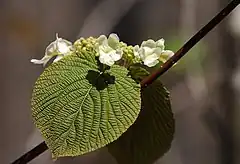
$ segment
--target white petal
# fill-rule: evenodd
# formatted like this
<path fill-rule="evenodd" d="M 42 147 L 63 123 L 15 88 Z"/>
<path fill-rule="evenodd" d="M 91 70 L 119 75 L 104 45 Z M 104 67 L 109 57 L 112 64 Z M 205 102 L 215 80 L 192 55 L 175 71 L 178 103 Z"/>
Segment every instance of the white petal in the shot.
<path fill-rule="evenodd" d="M 44 56 L 41 60 L 33 59 L 31 59 L 31 62 L 35 64 L 43 64 L 43 66 L 45 66 L 47 62 L 51 59 L 51 56 Z"/>
<path fill-rule="evenodd" d="M 104 52 L 100 51 L 99 54 L 100 52 L 99 58 L 100 62 L 104 64 L 105 64 L 106 57 L 107 58 L 109 58 L 109 55 Z"/>
<path fill-rule="evenodd" d="M 138 52 L 139 52 L 139 55 L 142 61 L 143 60 L 144 61 L 146 57 L 144 48 L 142 47 L 141 46 Z"/>
<path fill-rule="evenodd" d="M 150 61 L 151 60 L 146 60 L 145 62 L 144 60 L 144 65 L 149 66 L 147 67 L 152 67 L 159 63 L 159 61 L 158 60 L 154 60 Z"/>
<path fill-rule="evenodd" d="M 58 52 L 61 54 L 65 54 L 69 52 L 70 51 L 70 47 L 63 43 L 58 43 Z"/>
<path fill-rule="evenodd" d="M 53 42 L 48 45 L 45 51 L 45 56 L 54 56 L 60 54 L 64 54 L 69 52 L 72 45 L 72 43 L 64 39 L 60 38 L 59 39 L 57 35 L 56 34 L 57 39 Z"/>
<path fill-rule="evenodd" d="M 144 47 L 143 47 L 145 54 L 146 57 L 152 54 L 153 53 L 155 49 L 154 48 Z"/>
<path fill-rule="evenodd" d="M 153 54 L 145 58 L 144 63 L 146 65 L 149 67 L 153 67 L 154 66 L 158 63 L 159 63 L 157 54 Z"/>
<path fill-rule="evenodd" d="M 139 50 L 139 45 L 137 45 L 133 47 L 133 51 L 138 52 Z"/>
<path fill-rule="evenodd" d="M 141 47 L 145 47 L 154 48 L 156 47 L 156 42 L 154 40 L 150 39 L 146 41 L 144 41 L 142 42 Z"/>
<path fill-rule="evenodd" d="M 56 42 L 57 51 L 61 54 L 64 54 L 69 52 L 70 50 L 71 45 L 72 47 L 72 43 L 64 39 L 60 38 L 58 38 Z"/>
<path fill-rule="evenodd" d="M 145 58 L 147 59 L 144 60 L 158 60 L 158 55 L 154 53 L 152 54 Z"/>
<path fill-rule="evenodd" d="M 167 58 L 167 59 L 173 56 L 174 54 L 174 52 L 169 50 L 164 50 L 163 52 L 162 50 L 161 57 Z"/>
<path fill-rule="evenodd" d="M 31 62 L 35 64 L 43 64 L 44 62 L 45 61 L 35 59 L 31 59 Z"/>
<path fill-rule="evenodd" d="M 119 41 L 119 37 L 116 35 L 118 34 L 112 33 L 109 35 L 109 39 L 112 40 L 120 42 Z"/>
<path fill-rule="evenodd" d="M 62 59 L 63 57 L 64 56 L 60 56 L 60 55 L 56 57 L 53 62 L 56 62 Z"/>
<path fill-rule="evenodd" d="M 139 46 L 137 45 L 133 47 L 133 51 L 134 55 L 137 59 L 140 59 L 139 48 Z"/>
<path fill-rule="evenodd" d="M 112 66 L 114 63 L 114 61 L 112 60 L 107 60 L 105 64 L 109 66 Z"/>
<path fill-rule="evenodd" d="M 121 59 L 123 54 L 123 51 L 120 49 L 116 50 L 113 54 L 112 52 L 111 56 L 114 61 L 117 61 Z"/>
<path fill-rule="evenodd" d="M 108 44 L 111 48 L 116 49 L 118 48 L 119 44 L 119 37 L 115 34 L 110 34 L 108 40 Z"/>
<path fill-rule="evenodd" d="M 140 58 L 144 61 L 147 57 L 153 53 L 154 49 L 147 47 L 140 47 L 139 52 Z"/>
<path fill-rule="evenodd" d="M 157 54 L 158 57 L 160 57 L 160 56 L 163 52 L 164 51 L 160 48 L 155 48 L 153 52 L 153 53 Z"/>
<path fill-rule="evenodd" d="M 162 49 L 163 51 L 165 47 L 164 45 L 165 41 L 162 37 L 162 39 L 159 39 L 156 43 L 156 47 L 158 47 Z"/>
<path fill-rule="evenodd" d="M 45 51 L 45 56 L 50 56 L 54 53 L 55 53 L 57 49 L 56 42 L 55 40 L 54 42 L 50 43 L 47 47 Z"/>
<path fill-rule="evenodd" d="M 105 35 L 101 35 L 97 40 L 97 41 L 100 47 L 100 45 L 107 45 L 108 43 L 107 37 Z"/>
<path fill-rule="evenodd" d="M 114 60 L 113 59 L 110 55 L 109 53 L 106 53 L 102 51 L 100 51 L 99 61 L 104 64 L 109 65 L 107 66 L 112 66 L 114 64 Z"/>

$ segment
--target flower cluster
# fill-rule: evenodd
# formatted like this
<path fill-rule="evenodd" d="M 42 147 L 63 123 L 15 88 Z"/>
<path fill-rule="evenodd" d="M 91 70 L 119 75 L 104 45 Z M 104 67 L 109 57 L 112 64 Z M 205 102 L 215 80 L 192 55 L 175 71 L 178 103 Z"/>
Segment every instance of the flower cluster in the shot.
<path fill-rule="evenodd" d="M 85 46 L 93 48 L 99 58 L 99 61 L 103 64 L 110 66 L 112 66 L 115 62 L 123 60 L 126 61 L 131 61 L 130 64 L 141 63 L 149 67 L 152 67 L 159 63 L 159 61 L 164 62 L 171 57 L 174 53 L 169 50 L 165 50 L 164 39 L 161 39 L 157 41 L 150 39 L 146 41 L 143 41 L 141 45 L 132 46 L 128 46 L 124 43 L 119 41 L 119 37 L 115 34 L 110 34 L 108 39 L 104 34 L 97 38 L 85 39 L 83 38 L 79 39 L 80 46 L 86 49 Z M 53 42 L 46 48 L 45 55 L 42 59 L 38 60 L 37 59 L 33 59 L 30 61 L 36 64 L 41 64 L 45 65 L 51 58 L 56 56 L 56 58 L 53 62 L 59 61 L 61 59 L 65 56 L 70 54 L 74 50 L 72 43 L 64 39 L 56 37 L 56 40 Z M 85 40 L 86 44 L 83 44 Z M 92 45 L 88 45 L 88 41 L 90 44 Z M 78 44 L 78 41 L 75 42 Z"/>
<path fill-rule="evenodd" d="M 117 35 L 115 34 L 110 34 L 108 39 L 105 35 L 101 35 L 97 40 L 96 47 L 97 55 L 99 55 L 99 60 L 100 62 L 109 66 L 111 66 L 113 65 L 115 61 L 117 61 L 121 59 L 123 54 L 123 50 L 121 49 L 119 39 Z"/>
<path fill-rule="evenodd" d="M 172 51 L 168 50 L 164 50 L 165 46 L 164 45 L 164 39 L 161 39 L 155 42 L 155 41 L 150 39 L 146 41 L 143 41 L 140 47 L 137 44 L 134 48 L 134 56 L 139 59 L 141 59 L 145 66 L 152 67 L 159 63 L 159 61 L 161 58 L 166 60 L 174 54 Z"/>
<path fill-rule="evenodd" d="M 137 45 L 136 46 L 132 48 L 133 50 L 133 55 L 135 63 L 142 63 L 148 67 L 152 67 L 159 63 L 159 61 L 160 61 L 164 62 L 174 54 L 172 51 L 168 50 L 164 50 L 165 48 L 164 43 L 164 39 L 161 39 L 155 42 L 155 41 L 150 39 L 142 42 L 141 46 Z M 117 61 L 121 59 L 123 55 L 123 51 L 130 47 L 121 47 L 121 45 L 118 36 L 115 34 L 110 34 L 108 39 L 105 35 L 100 36 L 97 40 L 97 54 L 98 52 L 100 62 L 109 66 L 113 65 L 115 61 Z M 126 57 L 132 57 L 130 56 L 132 55 L 128 56 Z"/>

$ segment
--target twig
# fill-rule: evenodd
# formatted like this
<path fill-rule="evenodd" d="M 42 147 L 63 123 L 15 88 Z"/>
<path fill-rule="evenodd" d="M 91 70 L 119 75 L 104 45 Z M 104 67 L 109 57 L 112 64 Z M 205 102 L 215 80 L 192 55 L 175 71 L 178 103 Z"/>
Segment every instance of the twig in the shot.
<path fill-rule="evenodd" d="M 43 142 L 41 143 L 31 150 L 22 156 L 18 159 L 15 161 L 11 163 L 13 164 L 25 164 L 29 162 L 41 154 L 48 149 L 47 144 L 46 146 L 45 142 Z"/>
<path fill-rule="evenodd" d="M 221 22 L 235 7 L 239 5 L 240 1 L 240 0 L 233 0 L 217 15 L 206 25 L 198 32 L 185 44 L 184 44 L 182 48 L 181 48 L 165 63 L 157 70 L 150 75 L 146 78 L 141 81 L 141 85 L 142 87 L 146 87 L 154 81 L 160 76 L 173 66 L 177 61 L 181 58 L 194 46 L 209 32 Z"/>
<path fill-rule="evenodd" d="M 195 45 L 209 32 L 221 22 L 240 2 L 240 0 L 232 0 L 225 8 L 197 33 L 181 48 L 175 53 L 173 57 L 172 57 L 165 63 L 156 71 L 142 81 L 141 84 L 142 87 L 146 87 L 150 84 L 169 69 L 170 69 L 173 64 L 175 63 L 182 57 Z M 13 164 L 23 164 L 27 163 L 41 154 L 48 149 L 44 141 L 36 147 L 28 152 L 12 163 Z"/>

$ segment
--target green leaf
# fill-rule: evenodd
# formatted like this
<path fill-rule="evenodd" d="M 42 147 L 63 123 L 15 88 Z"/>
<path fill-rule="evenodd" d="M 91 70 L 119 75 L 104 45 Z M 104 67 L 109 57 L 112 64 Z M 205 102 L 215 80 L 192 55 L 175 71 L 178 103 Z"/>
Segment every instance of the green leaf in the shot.
<path fill-rule="evenodd" d="M 133 65 L 129 67 L 129 73 L 133 79 L 137 82 L 140 82 L 141 81 L 150 74 L 146 69 L 141 67 L 142 66 L 137 65 Z"/>
<path fill-rule="evenodd" d="M 128 70 L 122 67 L 114 65 L 106 73 L 100 74 L 95 56 L 93 53 L 86 52 L 78 52 L 65 57 L 61 60 L 52 64 L 41 74 L 36 83 L 33 92 L 31 104 L 32 108 L 32 114 L 35 124 L 40 130 L 46 142 L 52 153 L 54 158 L 65 156 L 76 156 L 93 151 L 106 145 L 114 141 L 132 125 L 140 112 L 141 106 L 140 85 L 136 83 L 133 79 L 128 76 Z M 94 78 L 98 81 L 94 85 L 89 82 L 94 81 L 86 78 Z M 103 84 L 106 86 L 97 88 L 99 84 Z"/>
<path fill-rule="evenodd" d="M 143 90 L 142 95 L 142 109 L 136 122 L 117 140 L 109 145 L 108 144 L 108 149 L 111 154 L 115 157 L 119 164 L 151 164 L 160 157 L 164 155 L 169 149 L 171 145 L 173 138 L 175 126 L 169 98 L 169 92 L 163 86 L 160 81 L 155 81 L 154 83 Z"/>

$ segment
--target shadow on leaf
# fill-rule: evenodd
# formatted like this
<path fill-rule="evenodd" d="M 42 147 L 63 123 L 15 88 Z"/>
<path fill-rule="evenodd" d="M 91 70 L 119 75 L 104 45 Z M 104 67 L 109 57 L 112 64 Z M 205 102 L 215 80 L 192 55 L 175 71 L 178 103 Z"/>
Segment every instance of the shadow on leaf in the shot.
<path fill-rule="evenodd" d="M 105 89 L 108 85 L 109 84 L 115 84 L 115 77 L 111 75 L 108 73 L 103 73 L 91 70 L 89 70 L 87 75 L 86 78 L 89 82 L 91 84 L 95 87 L 96 87 L 97 90 L 101 90 Z"/>

